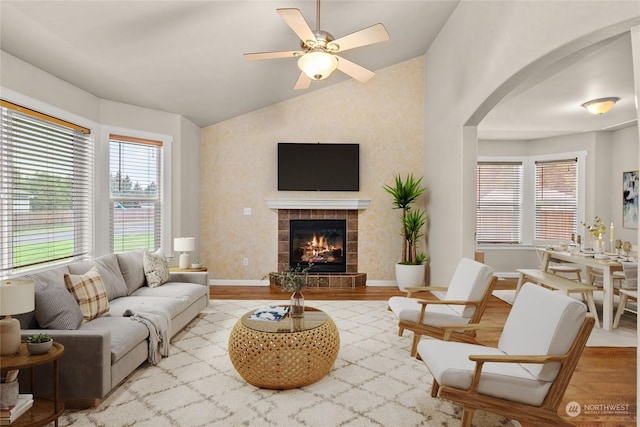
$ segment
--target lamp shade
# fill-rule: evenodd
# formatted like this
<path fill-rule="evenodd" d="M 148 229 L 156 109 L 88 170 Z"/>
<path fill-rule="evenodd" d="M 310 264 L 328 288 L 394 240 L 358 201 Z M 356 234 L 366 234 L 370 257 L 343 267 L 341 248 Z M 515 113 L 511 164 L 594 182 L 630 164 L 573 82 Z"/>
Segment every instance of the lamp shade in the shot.
<path fill-rule="evenodd" d="M 308 76 L 311 80 L 322 80 L 328 77 L 331 73 L 337 69 L 338 65 L 338 59 L 335 55 L 320 51 L 313 51 L 305 54 L 298 59 L 298 68 Z"/>
<path fill-rule="evenodd" d="M 195 250 L 195 237 L 181 237 L 174 239 L 174 250 L 177 251 L 187 252 Z"/>
<path fill-rule="evenodd" d="M 596 99 L 586 102 L 582 105 L 586 110 L 593 114 L 603 114 L 609 111 L 619 99 L 615 97 L 604 98 Z"/>
<path fill-rule="evenodd" d="M 0 315 L 6 316 L 24 313 L 32 311 L 35 309 L 34 282 L 29 280 L 6 280 L 0 282 Z"/>

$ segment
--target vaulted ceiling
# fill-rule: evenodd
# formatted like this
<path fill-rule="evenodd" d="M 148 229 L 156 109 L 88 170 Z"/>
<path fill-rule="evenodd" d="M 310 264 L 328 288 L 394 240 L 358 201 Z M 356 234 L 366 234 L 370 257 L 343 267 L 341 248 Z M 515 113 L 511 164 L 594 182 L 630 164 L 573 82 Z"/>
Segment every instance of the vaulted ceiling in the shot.
<path fill-rule="evenodd" d="M 183 115 L 202 128 L 245 113 L 346 80 L 347 76 L 339 72 L 303 91 L 292 89 L 300 72 L 293 58 L 248 63 L 242 53 L 299 49 L 299 39 L 276 12 L 277 8 L 299 8 L 313 29 L 316 22 L 316 1 L 289 1 L 19 1 L 3 0 L 0 4 L 0 47 L 4 51 L 100 98 Z M 479 125 L 479 136 L 485 138 L 527 139 L 628 125 L 636 120 L 633 96 L 633 70 L 629 37 L 625 35 L 574 56 L 530 79 L 499 104 Z M 423 55 L 457 5 L 459 1 L 384 1 L 370 0 L 350 1 L 326 0 L 321 3 L 321 28 L 338 38 L 379 22 L 384 24 L 391 37 L 388 41 L 348 51 L 343 54 L 345 58 L 373 71 Z M 621 100 L 610 113 L 594 118 L 578 106 L 586 100 L 605 96 L 619 96 Z"/>

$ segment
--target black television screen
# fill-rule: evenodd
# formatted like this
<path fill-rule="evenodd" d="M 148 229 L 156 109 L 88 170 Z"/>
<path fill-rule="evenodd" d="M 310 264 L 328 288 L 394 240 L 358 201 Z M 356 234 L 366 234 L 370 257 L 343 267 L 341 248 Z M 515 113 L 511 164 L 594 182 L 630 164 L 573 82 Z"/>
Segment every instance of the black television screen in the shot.
<path fill-rule="evenodd" d="M 278 143 L 278 190 L 285 191 L 359 191 L 359 144 L 282 143 Z"/>

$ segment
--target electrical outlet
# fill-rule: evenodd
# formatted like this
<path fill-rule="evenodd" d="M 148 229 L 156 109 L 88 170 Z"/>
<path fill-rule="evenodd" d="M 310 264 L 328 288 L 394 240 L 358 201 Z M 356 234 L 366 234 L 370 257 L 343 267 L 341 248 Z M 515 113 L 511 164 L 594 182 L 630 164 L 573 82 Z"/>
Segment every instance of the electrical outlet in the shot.
<path fill-rule="evenodd" d="M 249 264 L 249 259 L 246 257 L 244 257 L 243 260 L 243 264 L 244 266 L 248 266 Z"/>
<path fill-rule="evenodd" d="M 244 215 L 249 216 L 253 213 L 252 212 L 251 208 L 244 208 Z"/>

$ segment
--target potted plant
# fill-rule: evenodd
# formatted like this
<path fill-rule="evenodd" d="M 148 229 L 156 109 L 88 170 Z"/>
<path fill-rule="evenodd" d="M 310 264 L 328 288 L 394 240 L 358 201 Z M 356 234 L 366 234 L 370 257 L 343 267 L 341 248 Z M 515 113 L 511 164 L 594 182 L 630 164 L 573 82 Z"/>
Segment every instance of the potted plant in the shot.
<path fill-rule="evenodd" d="M 394 186 L 384 185 L 383 189 L 393 196 L 393 208 L 401 210 L 401 235 L 403 240 L 401 257 L 400 262 L 396 264 L 396 280 L 400 289 L 404 290 L 408 287 L 420 286 L 424 285 L 426 254 L 418 251 L 419 239 L 424 235 L 423 230 L 428 217 L 425 211 L 418 209 L 412 210 L 412 205 L 424 192 L 427 188 L 422 186 L 422 177 L 416 179 L 410 174 L 403 180 L 400 175 L 396 175 Z"/>
<path fill-rule="evenodd" d="M 46 353 L 51 349 L 53 341 L 49 335 L 45 333 L 40 333 L 33 335 L 29 336 L 26 340 L 28 349 L 31 354 L 42 354 Z"/>
<path fill-rule="evenodd" d="M 194 269 L 198 269 L 202 268 L 202 264 L 200 256 L 196 256 L 193 261 L 191 265 L 191 268 Z"/>
<path fill-rule="evenodd" d="M 309 263 L 307 267 L 303 268 L 298 264 L 295 268 L 289 267 L 287 271 L 277 272 L 272 272 L 268 274 L 269 279 L 274 282 L 280 287 L 282 291 L 286 291 L 293 292 L 290 301 L 290 314 L 292 318 L 296 318 L 303 317 L 304 313 L 304 297 L 301 290 L 307 286 L 309 282 L 308 273 L 314 264 Z"/>

